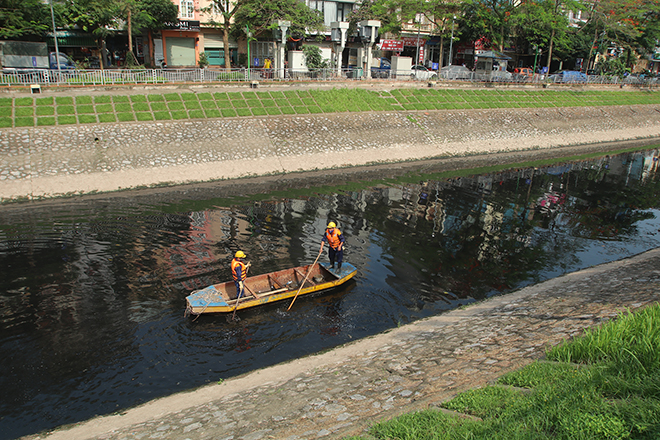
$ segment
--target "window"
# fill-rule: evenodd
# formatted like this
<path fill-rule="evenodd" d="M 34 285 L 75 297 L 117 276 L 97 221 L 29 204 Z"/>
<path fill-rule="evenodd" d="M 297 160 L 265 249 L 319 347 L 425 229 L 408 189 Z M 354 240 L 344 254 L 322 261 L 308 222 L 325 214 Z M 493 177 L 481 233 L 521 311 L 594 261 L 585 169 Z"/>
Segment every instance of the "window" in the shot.
<path fill-rule="evenodd" d="M 181 19 L 193 19 L 194 17 L 194 7 L 193 0 L 180 0 L 179 14 Z"/>
<path fill-rule="evenodd" d="M 316 10 L 322 13 L 324 10 L 324 1 L 320 0 L 309 0 L 309 8 Z"/>
<path fill-rule="evenodd" d="M 336 20 L 339 21 L 347 21 L 348 14 L 352 11 L 353 7 L 353 3 L 337 3 L 336 8 L 337 6 L 337 13 Z"/>

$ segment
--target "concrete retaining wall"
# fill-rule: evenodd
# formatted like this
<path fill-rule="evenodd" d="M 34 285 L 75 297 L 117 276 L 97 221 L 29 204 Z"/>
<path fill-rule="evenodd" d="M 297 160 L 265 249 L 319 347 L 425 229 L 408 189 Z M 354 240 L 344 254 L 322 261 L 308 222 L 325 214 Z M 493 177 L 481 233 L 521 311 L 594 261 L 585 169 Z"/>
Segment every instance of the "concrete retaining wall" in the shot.
<path fill-rule="evenodd" d="M 0 201 L 25 198 L 43 198 L 157 185 L 176 184 L 403 161 L 535 149 L 602 142 L 660 137 L 660 105 L 547 109 L 510 109 L 372 113 L 244 118 L 172 122 L 131 123 L 0 130 Z"/>

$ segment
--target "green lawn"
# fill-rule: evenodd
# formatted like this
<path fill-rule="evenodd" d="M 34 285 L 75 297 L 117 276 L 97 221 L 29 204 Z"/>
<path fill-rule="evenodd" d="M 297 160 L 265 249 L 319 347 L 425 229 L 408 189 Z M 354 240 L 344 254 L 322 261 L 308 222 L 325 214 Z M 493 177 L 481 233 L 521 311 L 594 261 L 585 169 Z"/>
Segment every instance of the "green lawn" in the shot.
<path fill-rule="evenodd" d="M 137 121 L 170 120 L 262 116 L 374 111 L 378 112 L 423 111 L 468 109 L 523 108 L 550 108 L 584 106 L 610 106 L 644 104 L 660 104 L 660 92 L 650 91 L 555 90 L 441 89 L 422 88 L 418 89 L 404 88 L 387 91 L 373 91 L 360 89 L 336 88 L 329 90 L 316 90 L 273 92 L 203 92 L 197 93 L 187 92 L 122 96 L 114 95 L 68 97 L 41 97 L 1 98 L 0 103 L 0 128 L 25 127 L 43 125 L 65 125 L 79 123 L 99 123 Z"/>

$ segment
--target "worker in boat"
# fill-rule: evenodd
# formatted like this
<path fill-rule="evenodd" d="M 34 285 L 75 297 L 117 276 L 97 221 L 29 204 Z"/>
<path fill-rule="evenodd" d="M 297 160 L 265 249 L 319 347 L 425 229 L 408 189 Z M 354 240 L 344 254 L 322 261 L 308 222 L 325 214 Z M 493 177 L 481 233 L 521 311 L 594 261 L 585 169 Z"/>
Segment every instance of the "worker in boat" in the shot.
<path fill-rule="evenodd" d="M 338 271 L 341 271 L 343 256 L 343 247 L 345 239 L 343 235 L 334 222 L 329 222 L 329 223 L 322 238 L 321 249 L 326 241 L 329 245 L 329 249 L 328 253 L 331 265 L 331 269 L 335 269 L 335 260 L 337 261 L 338 267 Z"/>
<path fill-rule="evenodd" d="M 231 263 L 231 269 L 233 278 L 236 286 L 237 292 L 237 300 L 243 296 L 244 290 L 244 281 L 247 277 L 247 273 L 250 263 L 245 264 L 244 261 L 246 254 L 240 250 L 235 253 L 235 257 L 233 259 Z"/>

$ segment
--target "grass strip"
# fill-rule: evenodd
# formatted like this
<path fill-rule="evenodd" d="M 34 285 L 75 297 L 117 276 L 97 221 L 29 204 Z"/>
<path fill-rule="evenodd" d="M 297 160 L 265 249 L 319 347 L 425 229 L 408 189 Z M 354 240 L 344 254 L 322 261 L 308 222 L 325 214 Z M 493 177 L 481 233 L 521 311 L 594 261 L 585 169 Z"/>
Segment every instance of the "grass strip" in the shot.
<path fill-rule="evenodd" d="M 505 375 L 495 384 L 461 393 L 451 400 L 442 404 L 443 408 L 464 414 L 459 417 L 434 409 L 411 413 L 373 426 L 369 430 L 370 439 L 426 440 L 491 438 L 516 440 L 539 439 L 660 439 L 660 317 L 660 305 L 656 303 L 637 312 L 624 314 L 614 320 L 596 328 L 586 330 L 582 336 L 547 350 L 547 361 L 537 361 L 528 366 Z"/>

